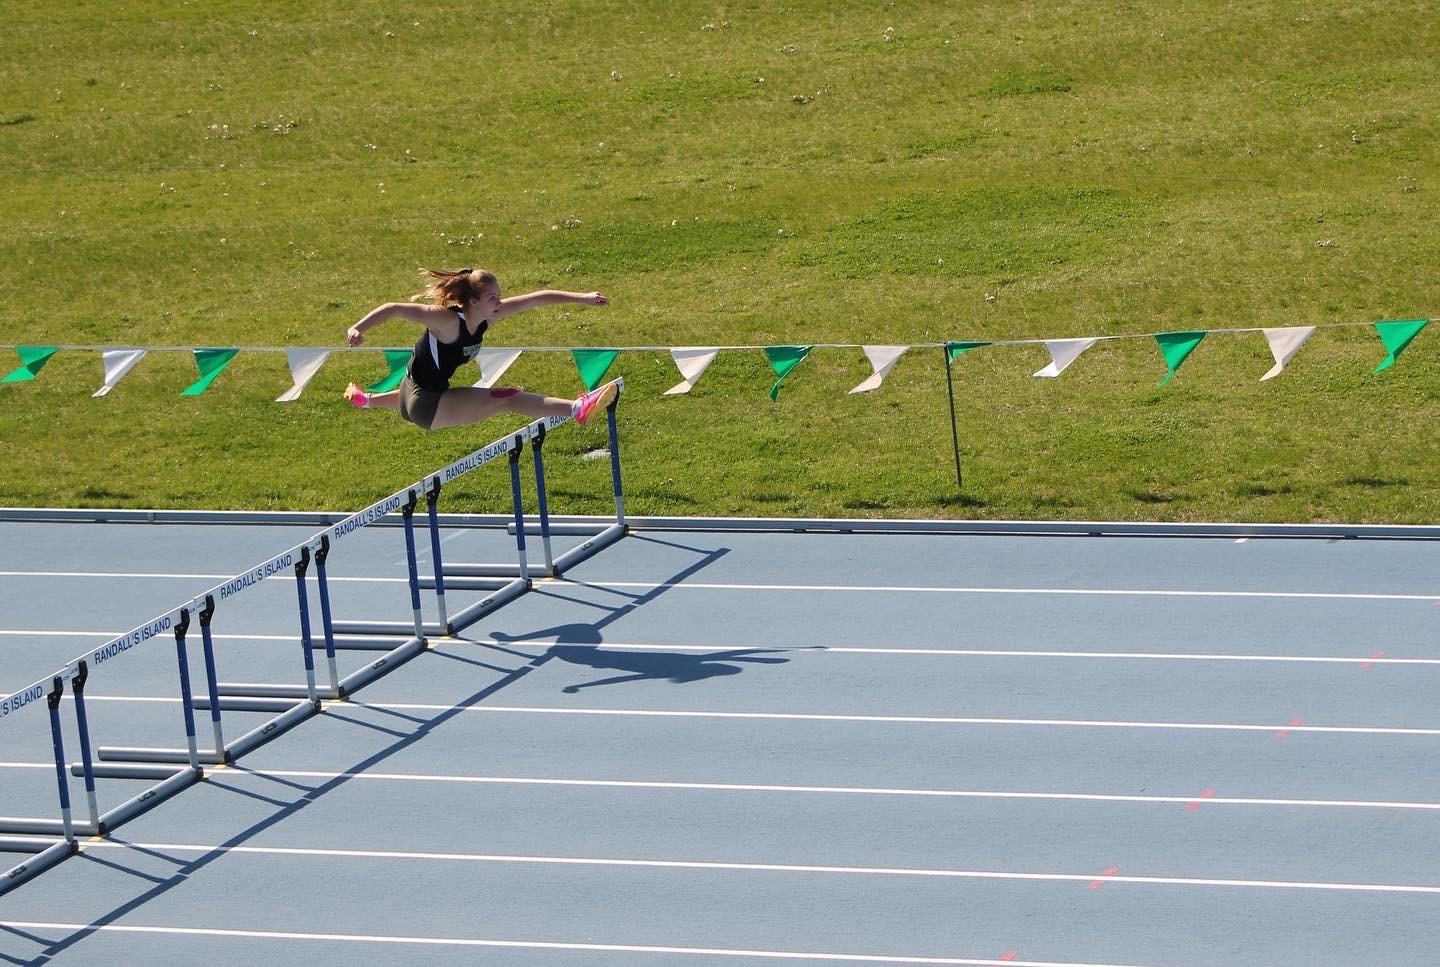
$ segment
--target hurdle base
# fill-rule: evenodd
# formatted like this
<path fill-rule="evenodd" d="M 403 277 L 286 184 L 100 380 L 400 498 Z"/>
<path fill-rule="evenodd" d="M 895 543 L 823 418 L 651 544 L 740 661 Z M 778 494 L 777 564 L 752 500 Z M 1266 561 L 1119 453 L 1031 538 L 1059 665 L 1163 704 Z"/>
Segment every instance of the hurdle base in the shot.
<path fill-rule="evenodd" d="M 444 583 L 446 591 L 485 591 L 498 590 L 506 586 L 510 579 L 502 577 L 451 577 L 447 572 Z M 437 583 L 435 579 L 421 577 L 418 582 L 418 587 L 423 590 L 434 590 Z M 517 564 L 515 576 L 519 577 Z"/>
<path fill-rule="evenodd" d="M 45 848 L 24 862 L 0 873 L 0 896 L 4 894 L 55 865 L 79 851 L 79 843 L 63 840 Z"/>
<path fill-rule="evenodd" d="M 415 622 L 371 621 L 337 621 L 332 623 L 332 630 L 335 634 L 348 635 L 413 635 L 415 631 Z M 422 623 L 422 630 L 425 634 L 441 636 L 447 633 L 447 629 L 436 623 Z"/>
<path fill-rule="evenodd" d="M 550 536 L 593 536 L 603 531 L 607 525 L 603 522 L 594 523 L 564 522 L 551 522 L 548 528 Z M 543 536 L 544 530 L 540 524 L 526 522 L 525 531 L 526 536 Z M 507 526 L 507 533 L 513 536 L 515 532 L 516 526 L 513 522 Z"/>
<path fill-rule="evenodd" d="M 172 778 L 177 770 L 159 765 L 149 765 L 116 763 L 118 764 L 92 764 L 91 775 L 99 780 L 107 778 L 158 781 Z M 72 763 L 70 769 L 72 776 L 82 777 L 86 774 L 83 763 Z"/>
<path fill-rule="evenodd" d="M 527 592 L 531 586 L 530 582 L 517 578 L 481 601 L 451 616 L 447 633 L 452 635 L 457 634 L 469 625 Z"/>
<path fill-rule="evenodd" d="M 51 840 L 32 837 L 64 837 L 66 833 L 64 820 L 58 819 L 10 817 L 0 817 L 0 849 L 9 849 L 17 851 L 25 851 L 24 846 L 4 845 L 8 842 L 22 843 L 28 840 L 41 844 L 37 849 L 43 849 Z M 72 835 L 98 835 L 98 830 L 88 822 L 79 822 L 72 821 L 70 827 Z M 17 837 L 11 841 L 10 835 Z"/>
<path fill-rule="evenodd" d="M 521 577 L 521 570 L 519 564 L 470 564 L 460 563 L 443 565 L 442 572 L 447 581 L 447 588 L 451 578 L 475 577 L 510 578 Z M 550 576 L 550 568 L 543 564 L 526 564 L 530 577 L 543 577 Z"/>
<path fill-rule="evenodd" d="M 225 697 L 310 699 L 311 695 L 308 685 L 253 683 L 235 683 L 219 682 L 216 687 L 218 694 Z M 313 689 L 315 697 L 321 699 L 336 699 L 340 694 L 328 686 L 317 686 Z"/>
<path fill-rule="evenodd" d="M 341 680 L 340 689 L 342 695 L 347 696 L 426 650 L 427 645 L 425 640 L 412 637 L 403 644 Z"/>
<path fill-rule="evenodd" d="M 294 702 L 281 699 L 273 699 L 237 696 L 219 698 L 217 705 L 223 711 L 233 711 L 271 713 L 280 713 L 288 710 L 294 706 Z M 198 710 L 208 710 L 212 707 L 208 698 L 198 697 L 193 699 L 193 706 Z"/>
<path fill-rule="evenodd" d="M 203 770 L 196 768 L 186 768 L 173 773 L 170 777 L 102 815 L 99 819 L 101 834 L 107 834 L 125 822 L 145 812 L 203 778 Z"/>
<path fill-rule="evenodd" d="M 101 747 L 97 749 L 97 758 L 109 762 L 142 763 L 166 763 L 187 764 L 191 761 L 189 749 L 130 747 Z M 215 753 L 197 750 L 196 759 L 200 763 L 213 765 L 225 763 L 225 758 Z"/>
<path fill-rule="evenodd" d="M 413 638 L 413 623 L 409 628 L 410 634 L 389 636 L 377 635 L 334 635 L 333 643 L 336 650 L 354 650 L 389 651 L 402 645 Z"/>
<path fill-rule="evenodd" d="M 0 836 L 0 850 L 23 853 L 41 853 L 58 844 L 54 837 L 44 836 Z"/>
<path fill-rule="evenodd" d="M 626 524 L 615 522 L 606 527 L 590 539 L 574 548 L 559 555 L 554 561 L 554 571 L 557 576 L 624 537 L 629 532 Z"/>
<path fill-rule="evenodd" d="M 321 706 L 317 703 L 305 702 L 291 706 L 287 711 L 266 723 L 230 742 L 226 750 L 232 759 L 237 759 L 265 743 L 287 731 L 295 725 L 317 713 Z"/>

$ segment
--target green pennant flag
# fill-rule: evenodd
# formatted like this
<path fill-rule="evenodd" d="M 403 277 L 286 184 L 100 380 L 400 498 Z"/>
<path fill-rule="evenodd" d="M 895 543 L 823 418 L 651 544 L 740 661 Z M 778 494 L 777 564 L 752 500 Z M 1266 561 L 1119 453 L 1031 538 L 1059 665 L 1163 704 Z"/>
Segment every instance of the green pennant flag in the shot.
<path fill-rule="evenodd" d="M 403 380 L 408 366 L 413 354 L 412 350 L 383 350 L 389 371 L 387 375 L 374 383 L 363 387 L 364 391 L 368 393 L 381 393 L 388 392 L 398 387 Z"/>
<path fill-rule="evenodd" d="M 1206 331 L 1186 331 L 1154 334 L 1168 368 L 1168 372 L 1158 385 L 1163 386 L 1168 383 L 1188 356 L 1206 335 Z"/>
<path fill-rule="evenodd" d="M 203 393 L 230 362 L 237 353 L 238 349 L 197 349 L 193 351 L 201 378 L 181 392 L 182 396 L 197 396 Z"/>
<path fill-rule="evenodd" d="M 962 353 L 981 347 L 991 345 L 989 342 L 947 342 L 946 347 L 948 354 L 948 361 L 952 362 Z"/>
<path fill-rule="evenodd" d="M 619 354 L 616 350 L 577 350 L 572 350 L 572 356 L 578 371 L 587 391 L 592 391 L 600 385 L 607 371 Z"/>
<path fill-rule="evenodd" d="M 777 346 L 764 348 L 765 354 L 778 378 L 770 389 L 769 394 L 772 401 L 778 400 L 779 387 L 794 367 L 811 352 L 814 346 Z"/>
<path fill-rule="evenodd" d="M 8 374 L 0 382 L 13 382 L 33 380 L 50 357 L 58 351 L 58 347 L 43 347 L 17 346 L 16 350 L 21 362 L 21 367 Z"/>
<path fill-rule="evenodd" d="M 1429 320 L 1378 322 L 1374 324 L 1378 334 L 1387 352 L 1387 357 L 1372 371 L 1377 374 L 1393 365 L 1401 353 L 1426 325 Z"/>

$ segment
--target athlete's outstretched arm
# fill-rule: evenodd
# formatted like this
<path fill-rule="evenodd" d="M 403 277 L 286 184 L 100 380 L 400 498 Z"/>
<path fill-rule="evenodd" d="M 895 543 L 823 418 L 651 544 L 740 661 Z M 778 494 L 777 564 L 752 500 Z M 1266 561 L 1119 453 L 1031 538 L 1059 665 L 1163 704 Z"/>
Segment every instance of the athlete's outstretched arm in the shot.
<path fill-rule="evenodd" d="M 526 294 L 509 297 L 501 300 L 495 316 L 496 319 L 538 307 L 561 304 L 582 304 L 599 306 L 608 305 L 609 299 L 598 291 L 582 293 L 557 290 L 540 290 Z"/>
<path fill-rule="evenodd" d="M 424 325 L 441 341 L 449 342 L 454 340 L 458 334 L 459 321 L 455 313 L 443 307 L 420 303 L 392 303 L 381 305 L 367 314 L 347 331 L 347 344 L 352 347 L 362 345 L 365 331 L 391 319 L 402 319 Z"/>

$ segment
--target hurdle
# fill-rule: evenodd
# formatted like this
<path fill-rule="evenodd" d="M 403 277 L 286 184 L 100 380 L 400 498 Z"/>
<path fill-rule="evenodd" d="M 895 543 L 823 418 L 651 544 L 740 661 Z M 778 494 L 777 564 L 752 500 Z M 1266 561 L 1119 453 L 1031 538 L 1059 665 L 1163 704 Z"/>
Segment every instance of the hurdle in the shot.
<path fill-rule="evenodd" d="M 75 834 L 100 835 L 162 802 L 202 777 L 199 752 L 195 742 L 193 709 L 189 707 L 187 687 L 180 688 L 188 744 L 180 768 L 133 763 L 123 764 L 96 764 L 85 700 L 85 687 L 93 668 L 169 631 L 175 632 L 180 682 L 185 682 L 189 673 L 182 643 L 189 623 L 188 605 L 176 609 L 114 639 L 73 662 L 52 676 L 53 689 L 46 696 L 49 705 L 61 809 L 61 820 L 0 818 L 0 833 L 38 833 L 44 835 L 61 835 L 73 845 Z M 82 823 L 72 820 L 64 747 L 60 734 L 60 709 L 63 686 L 70 683 L 75 727 L 79 740 L 81 760 L 68 770 L 83 779 L 89 818 Z M 102 813 L 99 805 L 96 782 L 100 778 L 142 779 L 156 783 Z M 18 701 L 31 702 L 38 694 L 34 685 L 5 698 L 4 704 L 14 710 Z"/>
<path fill-rule="evenodd" d="M 451 618 L 446 600 L 447 576 L 442 562 L 438 501 L 444 486 L 461 476 L 504 457 L 510 457 L 512 506 L 517 512 L 522 505 L 517 460 L 526 442 L 565 422 L 569 417 L 546 417 L 470 453 L 405 489 L 330 526 L 322 536 L 327 552 L 361 528 L 399 510 L 402 514 L 412 621 L 337 620 L 330 614 L 329 593 L 323 570 L 318 572 L 323 625 L 327 649 L 383 651 L 382 655 L 339 682 L 340 696 L 345 696 L 428 649 L 430 637 L 452 634 L 465 613 Z M 516 545 L 519 562 L 514 579 L 480 582 L 469 581 L 449 582 L 449 590 L 481 590 L 493 592 L 488 599 L 495 608 L 529 590 L 531 580 L 524 574 L 523 541 Z M 430 554 L 434 566 L 432 575 L 420 577 L 413 518 L 421 496 L 426 499 Z M 421 590 L 434 590 L 436 620 L 427 622 L 422 611 Z"/>
<path fill-rule="evenodd" d="M 0 873 L 0 896 L 75 853 L 79 848 L 72 819 L 69 791 L 64 765 L 65 755 L 59 710 L 65 683 L 71 670 L 67 670 L 26 687 L 0 700 L 0 716 L 7 716 L 44 697 L 47 703 L 56 769 L 60 818 L 55 820 L 0 817 L 0 850 L 29 854 L 29 858 Z"/>
<path fill-rule="evenodd" d="M 324 710 L 326 701 L 339 701 L 429 648 L 429 635 L 450 635 L 530 590 L 536 577 L 555 576 L 626 534 L 616 411 L 620 396 L 606 409 L 616 516 L 579 546 L 557 556 L 553 550 L 542 451 L 546 435 L 571 417 L 545 417 L 465 456 L 416 483 L 330 525 L 326 529 L 72 661 L 55 674 L 0 699 L 0 727 L 14 714 L 45 697 L 49 710 L 60 817 L 0 817 L 0 851 L 21 853 L 29 858 L 0 874 L 0 895 L 82 849 L 78 836 L 103 836 L 205 777 L 205 767 L 228 764 Z M 168 633 L 173 637 L 184 747 L 93 746 L 84 686 L 96 668 Z M 236 596 L 286 573 L 295 578 L 301 682 L 220 682 L 212 626 L 228 611 Z M 403 518 L 411 620 L 407 622 L 336 621 L 333 615 L 327 568 L 336 546 L 361 529 L 399 513 Z M 444 484 L 506 456 L 512 497 L 506 528 L 515 535 L 515 564 L 442 564 L 438 501 Z M 544 562 L 531 565 L 525 536 L 532 524 L 525 514 L 520 467 L 525 445 L 530 444 Z M 96 779 L 130 779 L 150 783 L 139 792 L 102 812 Z M 422 496 L 425 500 L 433 573 L 421 580 L 413 518 Z M 67 766 L 60 714 L 66 683 L 70 686 L 80 758 Z M 224 712 L 262 713 L 271 716 L 235 739 L 226 738 Z M 336 653 L 351 650 L 383 651 L 383 655 L 342 677 Z M 315 580 L 326 666 L 317 668 L 308 581 Z M 451 615 L 444 595 L 449 589 L 489 591 L 484 599 Z M 204 694 L 196 695 L 188 646 L 195 626 L 200 631 Z M 88 816 L 74 819 L 67 776 L 82 777 Z M 201 749 L 195 712 L 208 712 L 214 744 Z M 422 613 L 421 588 L 435 591 L 436 621 L 426 621 Z"/>

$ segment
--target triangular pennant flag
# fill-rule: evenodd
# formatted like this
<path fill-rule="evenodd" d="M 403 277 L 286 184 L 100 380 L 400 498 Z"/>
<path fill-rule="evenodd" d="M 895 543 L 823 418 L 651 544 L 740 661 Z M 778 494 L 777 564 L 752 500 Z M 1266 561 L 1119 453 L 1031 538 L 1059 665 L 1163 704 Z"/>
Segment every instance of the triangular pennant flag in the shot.
<path fill-rule="evenodd" d="M 992 344 L 988 342 L 947 342 L 946 347 L 948 354 L 948 361 L 953 362 L 956 357 L 965 352 Z"/>
<path fill-rule="evenodd" d="M 413 355 L 412 350 L 382 350 L 389 370 L 388 375 L 373 383 L 364 387 L 365 392 L 375 394 L 388 392 L 398 387 L 404 378 L 406 370 Z"/>
<path fill-rule="evenodd" d="M 1303 327 L 1267 328 L 1262 330 L 1275 362 L 1273 367 L 1261 377 L 1261 381 L 1272 379 L 1280 373 L 1314 331 L 1316 326 Z"/>
<path fill-rule="evenodd" d="M 863 346 L 863 350 L 872 367 L 872 375 L 848 393 L 853 394 L 871 391 L 879 387 L 899 359 L 910 347 L 906 346 Z"/>
<path fill-rule="evenodd" d="M 572 350 L 572 354 L 579 373 L 587 391 L 593 390 L 600 385 L 607 371 L 619 354 L 617 350 Z"/>
<path fill-rule="evenodd" d="M 238 349 L 197 349 L 193 351 L 201 377 L 183 391 L 180 395 L 197 396 L 203 393 L 225 368 L 237 353 Z"/>
<path fill-rule="evenodd" d="M 764 351 L 770 363 L 778 378 L 770 389 L 769 394 L 773 402 L 777 400 L 780 385 L 799 362 L 809 354 L 814 346 L 778 346 L 776 347 L 766 347 Z"/>
<path fill-rule="evenodd" d="M 105 371 L 105 381 L 101 388 L 94 393 L 93 397 L 104 397 L 119 381 L 147 352 L 143 349 L 122 349 L 102 351 L 102 359 Z"/>
<path fill-rule="evenodd" d="M 58 351 L 58 347 L 47 347 L 17 346 L 16 350 L 21 362 L 21 367 L 13 371 L 3 378 L 0 382 L 13 382 L 33 380 L 50 357 Z"/>
<path fill-rule="evenodd" d="M 492 388 L 498 380 L 518 358 L 522 354 L 520 349 L 482 349 L 476 356 L 476 362 L 482 378 L 472 386 L 482 388 Z"/>
<path fill-rule="evenodd" d="M 1387 356 L 1376 368 L 1373 372 L 1377 373 L 1388 368 L 1395 363 L 1401 353 L 1426 325 L 1429 320 L 1410 320 L 1408 321 L 1398 321 L 1378 322 L 1374 324 L 1378 334 L 1387 351 Z"/>
<path fill-rule="evenodd" d="M 330 354 L 330 350 L 320 349 L 294 349 L 286 351 L 287 360 L 293 381 L 292 388 L 276 399 L 277 402 L 287 402 L 296 400 Z"/>
<path fill-rule="evenodd" d="M 1163 386 L 1168 383 L 1188 356 L 1206 335 L 1206 331 L 1183 331 L 1154 334 L 1168 368 L 1167 374 L 1158 385 Z"/>
<path fill-rule="evenodd" d="M 688 393 L 693 387 L 695 383 L 717 356 L 718 350 L 708 347 L 697 348 L 676 348 L 670 350 L 673 359 L 683 377 L 683 381 L 668 389 L 663 395 L 674 395 Z"/>
<path fill-rule="evenodd" d="M 1089 338 L 1080 338 L 1043 341 L 1052 359 L 1050 364 L 1033 374 L 1034 377 L 1056 378 L 1084 352 L 1098 341 L 1098 336 Z"/>

